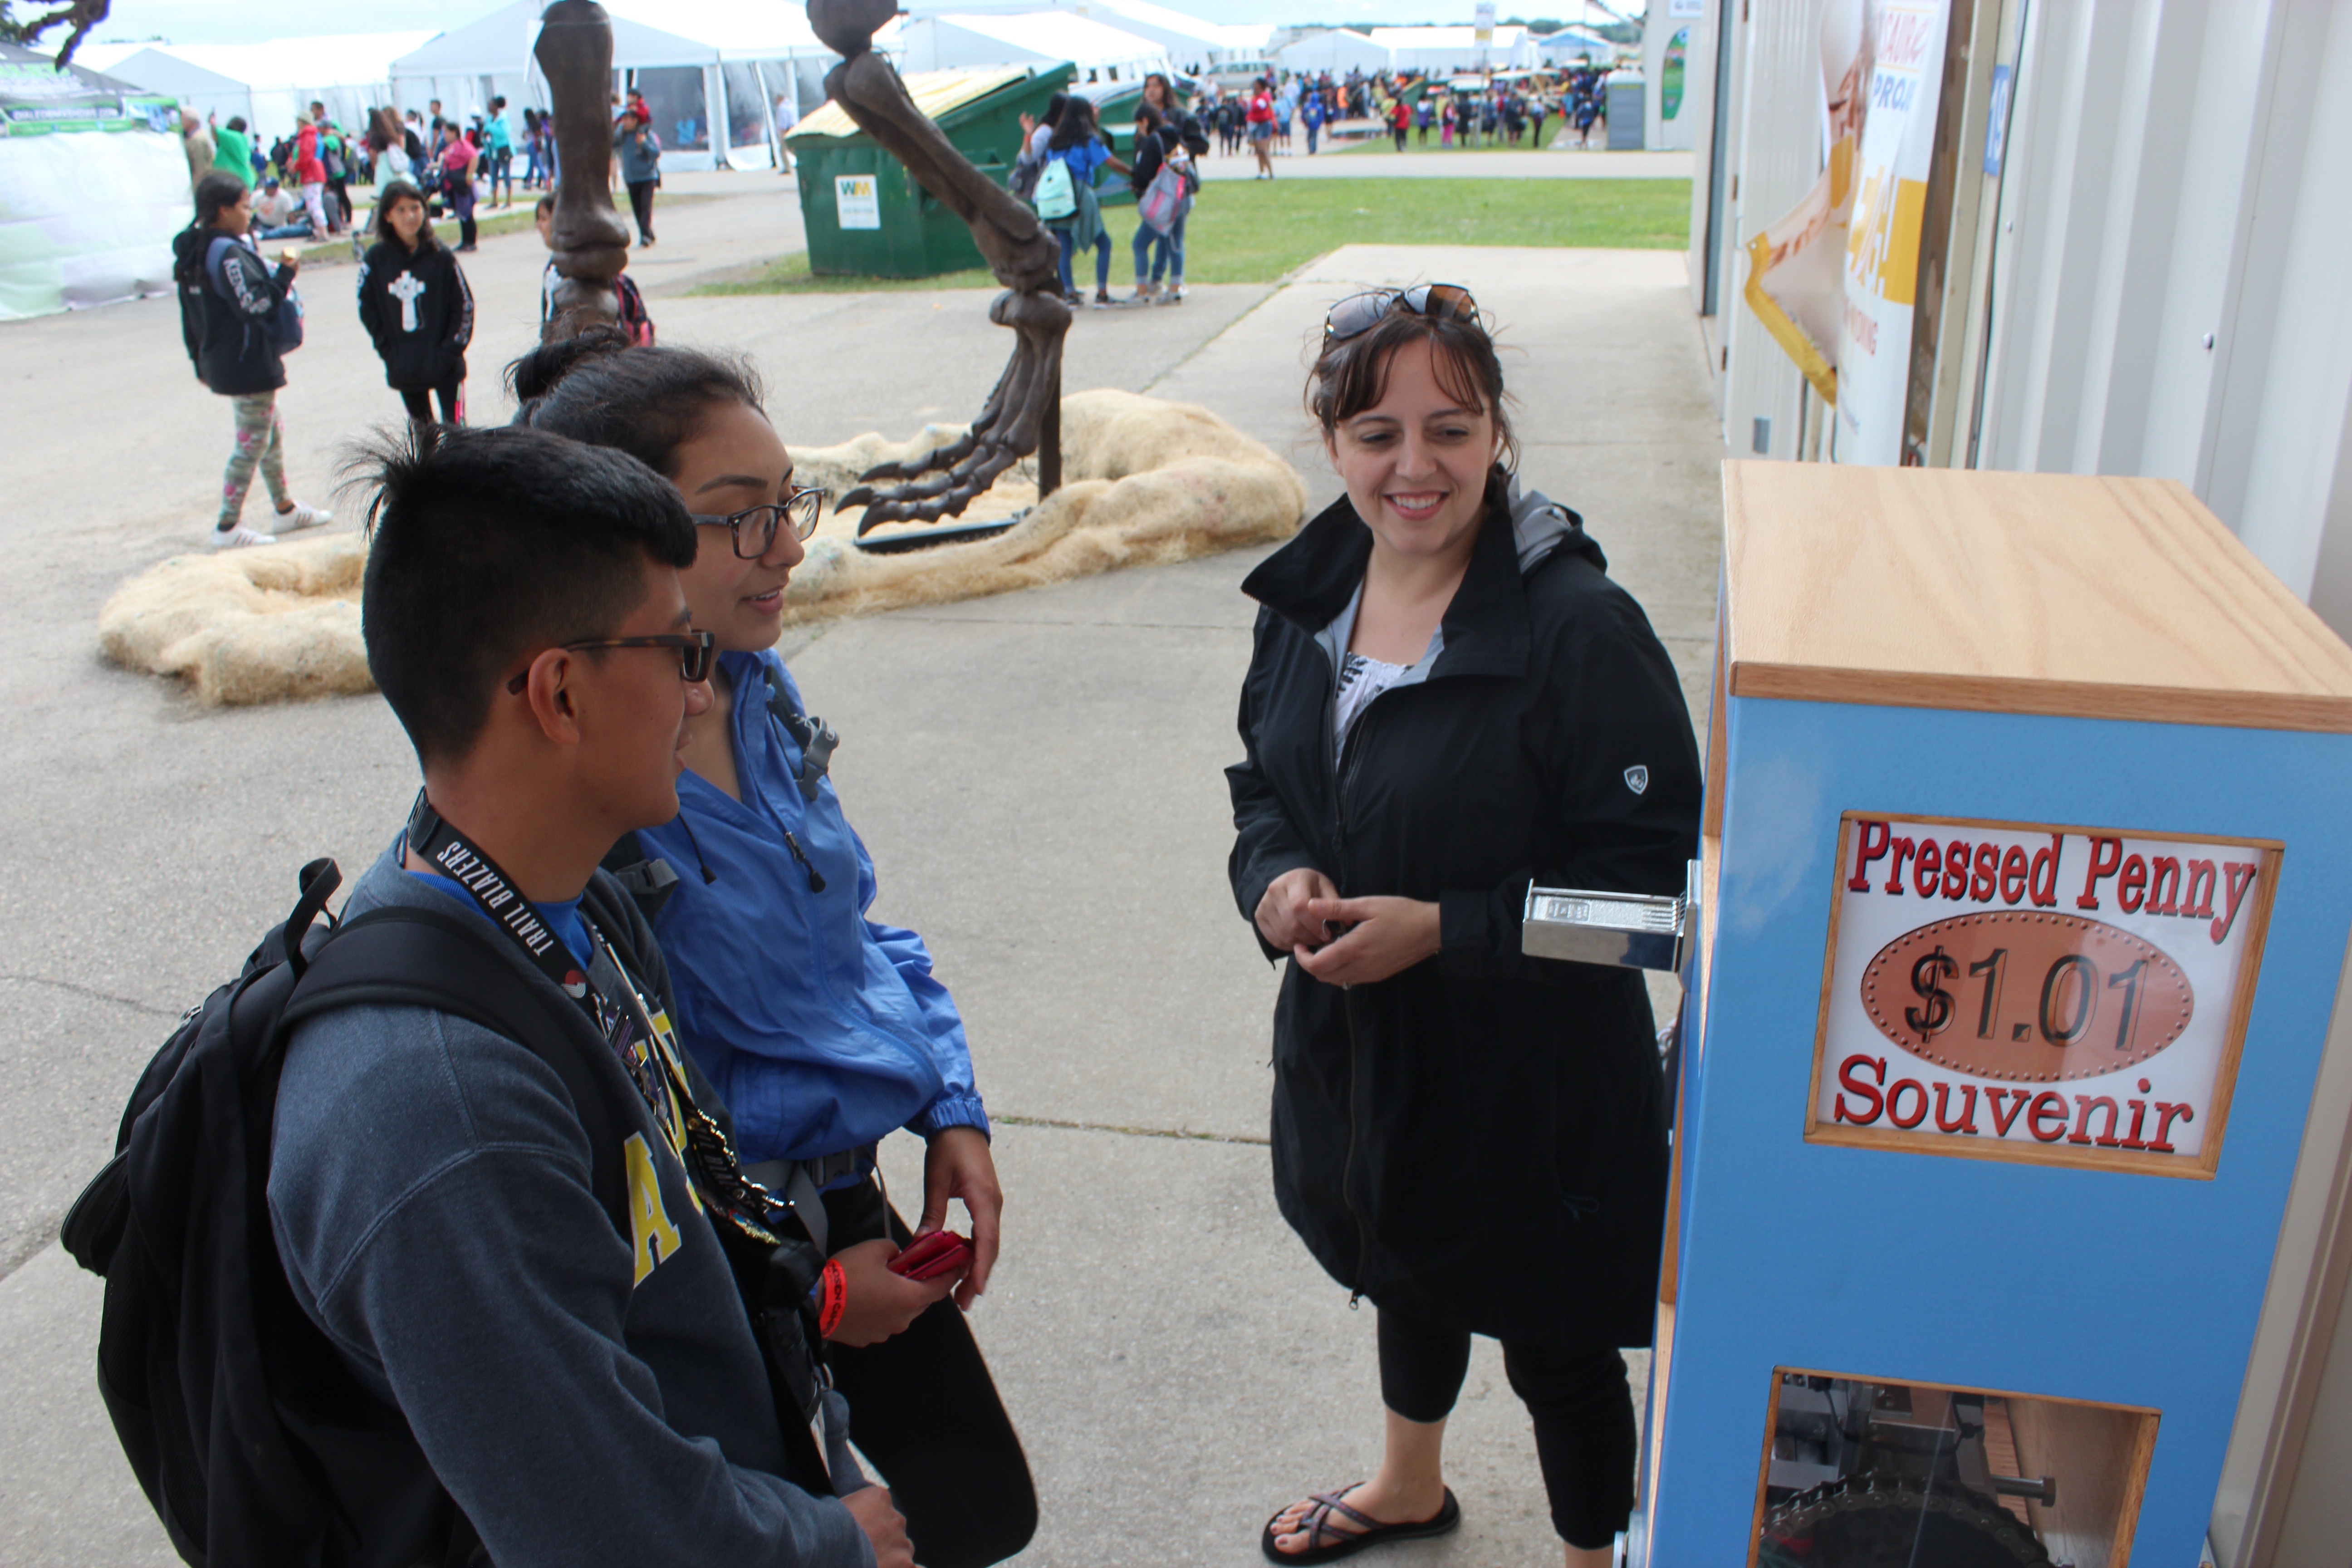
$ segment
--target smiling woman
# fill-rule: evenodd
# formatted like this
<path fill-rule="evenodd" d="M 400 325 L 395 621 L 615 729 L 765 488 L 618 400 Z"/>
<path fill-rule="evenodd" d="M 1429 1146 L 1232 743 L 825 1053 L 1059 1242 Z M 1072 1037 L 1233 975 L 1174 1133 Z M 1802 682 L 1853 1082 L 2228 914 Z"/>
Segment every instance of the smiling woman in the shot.
<path fill-rule="evenodd" d="M 1665 1103 L 1646 993 L 1635 973 L 1523 956 L 1519 916 L 1528 883 L 1646 893 L 1675 892 L 1696 846 L 1701 776 L 1676 674 L 1638 605 L 1606 577 L 1603 556 L 1574 512 L 1519 487 L 1496 350 L 1466 289 L 1434 285 L 1356 295 L 1332 307 L 1307 399 L 1347 493 L 1244 583 L 1262 605 L 1240 711 L 1244 759 L 1227 770 L 1239 837 L 1229 865 L 1237 902 L 1269 960 L 1288 960 L 1275 1021 L 1274 1172 L 1280 1209 L 1334 1279 L 1376 1302 L 1386 1446 L 1380 1471 L 1363 1485 L 1311 1494 L 1269 1519 L 1260 1546 L 1273 1562 L 1327 1562 L 1381 1541 L 1442 1533 L 1460 1522 L 1441 1464 L 1444 1426 L 1465 1378 L 1472 1332 L 1500 1338 L 1511 1383 L 1531 1411 L 1545 1485 L 1570 1568 L 1603 1564 L 1633 1500 L 1634 1425 L 1620 1347 L 1648 1343 L 1665 1194 Z"/>

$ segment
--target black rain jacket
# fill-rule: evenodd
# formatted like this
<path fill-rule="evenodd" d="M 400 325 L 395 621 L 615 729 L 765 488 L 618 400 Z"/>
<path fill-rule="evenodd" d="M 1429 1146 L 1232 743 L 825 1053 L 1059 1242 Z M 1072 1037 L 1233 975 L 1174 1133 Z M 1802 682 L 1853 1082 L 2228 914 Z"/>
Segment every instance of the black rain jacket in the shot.
<path fill-rule="evenodd" d="M 204 384 L 216 395 L 235 396 L 274 391 L 287 384 L 282 358 L 272 335 L 272 321 L 293 282 L 293 274 L 281 265 L 272 268 L 249 241 L 210 227 L 191 227 L 173 236 L 174 277 L 182 295 L 184 343 Z M 222 252 L 222 288 L 214 287 L 204 263 L 215 239 L 233 240 Z"/>
<path fill-rule="evenodd" d="M 395 389 L 425 390 L 464 381 L 467 374 L 466 353 L 474 328 L 474 302 L 461 267 L 447 247 L 436 241 L 413 252 L 389 237 L 372 246 L 363 259 L 357 284 L 358 313 L 386 368 L 386 384 Z"/>
<path fill-rule="evenodd" d="M 1381 983 L 1338 988 L 1286 965 L 1274 1029 L 1273 1169 L 1280 1210 L 1334 1279 L 1383 1306 L 1488 1335 L 1591 1349 L 1650 1343 L 1665 1199 L 1669 1110 L 1644 984 L 1639 972 L 1522 956 L 1519 935 L 1528 884 L 1665 894 L 1681 892 L 1696 837 L 1703 778 L 1676 672 L 1638 605 L 1605 575 L 1605 560 L 1573 512 L 1496 482 L 1466 574 L 1442 621 L 1443 648 L 1423 682 L 1391 687 L 1362 710 L 1335 766 L 1332 742 L 1337 656 L 1326 633 L 1362 581 L 1372 541 L 1344 497 L 1249 575 L 1243 589 L 1262 603 L 1238 721 L 1246 757 L 1227 771 L 1238 831 L 1229 871 L 1241 914 L 1250 920 L 1270 882 L 1293 868 L 1319 868 L 1346 897 L 1397 895 L 1441 905 L 1442 953 Z"/>

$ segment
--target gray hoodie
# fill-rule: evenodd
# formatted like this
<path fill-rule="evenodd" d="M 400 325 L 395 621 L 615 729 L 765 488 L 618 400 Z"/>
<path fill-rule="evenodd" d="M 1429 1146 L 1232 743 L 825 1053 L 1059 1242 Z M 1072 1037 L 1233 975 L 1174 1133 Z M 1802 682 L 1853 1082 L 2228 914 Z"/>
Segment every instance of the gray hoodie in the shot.
<path fill-rule="evenodd" d="M 277 1107 L 268 1201 L 276 1238 L 296 1296 L 368 1387 L 403 1411 L 429 1461 L 500 1568 L 590 1563 L 869 1568 L 872 1550 L 846 1508 L 781 1479 L 788 1463 L 763 1364 L 725 1257 L 681 1170 L 634 1089 L 614 1096 L 643 1137 L 657 1186 L 632 1189 L 653 1247 L 622 1237 L 592 1191 L 588 1142 L 559 1078 L 526 1047 L 459 1019 L 419 1007 L 341 1009 L 299 1025 L 289 1045 Z M 389 852 L 362 877 L 346 913 L 392 903 L 456 908 L 451 896 L 406 874 Z M 845 1489 L 864 1483 L 846 1447 L 846 1406 L 830 1394 L 831 1463 Z M 494 948 L 563 1007 L 574 1005 L 503 939 Z M 627 1082 L 616 1057 L 598 1064 Z"/>

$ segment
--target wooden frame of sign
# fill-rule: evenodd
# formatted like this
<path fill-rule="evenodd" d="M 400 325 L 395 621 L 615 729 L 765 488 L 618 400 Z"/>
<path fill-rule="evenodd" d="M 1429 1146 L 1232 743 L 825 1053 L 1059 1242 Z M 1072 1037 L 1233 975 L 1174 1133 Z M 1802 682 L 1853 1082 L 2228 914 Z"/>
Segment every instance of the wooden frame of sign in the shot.
<path fill-rule="evenodd" d="M 2283 852 L 2275 840 L 1853 811 L 1842 816 L 1804 1136 L 1811 1142 L 2208 1179 L 2217 1168 Z"/>
<path fill-rule="evenodd" d="M 2084 1488 L 2078 1473 L 2076 1487 L 2061 1489 L 2062 1502 L 2069 1492 L 2110 1491 L 2114 1514 L 2105 1561 L 2095 1568 L 2127 1568 L 2161 1416 L 2157 1408 L 1903 1377 L 1885 1377 L 1814 1368 L 1775 1366 L 1772 1373 L 1746 1565 L 1756 1568 L 1768 1504 L 1768 1492 L 1784 1376 L 1813 1377 L 1953 1394 L 1971 1394 L 2005 1401 L 2011 1407 L 2083 1413 L 2073 1424 L 2078 1427 L 2103 1420 L 2128 1433 L 2103 1457 L 2113 1461 L 2105 1488 Z M 2035 1464 L 2054 1457 L 2037 1453 Z M 2057 1522 L 2044 1515 L 2043 1525 Z"/>

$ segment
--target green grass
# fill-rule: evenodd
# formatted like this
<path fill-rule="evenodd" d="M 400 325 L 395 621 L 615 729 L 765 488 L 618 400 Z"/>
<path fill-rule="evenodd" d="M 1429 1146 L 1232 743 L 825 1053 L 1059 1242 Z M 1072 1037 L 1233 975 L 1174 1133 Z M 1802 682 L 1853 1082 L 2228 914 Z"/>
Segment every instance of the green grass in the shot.
<path fill-rule="evenodd" d="M 1439 130 L 1433 125 L 1427 145 L 1420 143 L 1418 128 L 1409 132 L 1405 152 L 1409 154 L 1451 155 L 1466 151 L 1483 153 L 1527 153 L 1549 151 L 1548 143 L 1555 140 L 1562 123 L 1556 114 L 1545 120 L 1542 144 L 1535 142 L 1531 120 L 1518 142 L 1511 142 L 1499 129 L 1494 137 L 1480 136 L 1475 146 L 1465 147 L 1458 140 L 1451 145 L 1441 142 Z M 1335 145 L 1328 142 L 1317 156 L 1377 153 L 1396 155 L 1392 139 L 1384 133 Z M 1303 133 L 1294 133 L 1294 148 L 1297 154 L 1304 152 Z"/>
<path fill-rule="evenodd" d="M 1216 182 L 1207 185 L 1189 221 L 1186 238 L 1188 283 L 1274 283 L 1337 247 L 1353 243 L 1682 249 L 1688 242 L 1690 188 L 1688 179 L 1277 179 L 1272 182 Z M 812 275 L 804 252 L 778 258 L 748 276 L 700 286 L 695 294 L 797 293 L 994 287 L 993 278 L 981 269 L 916 280 Z M 1114 247 L 1114 279 L 1125 282 L 1128 244 L 1136 221 L 1131 209 L 1114 209 L 1109 217 Z"/>

